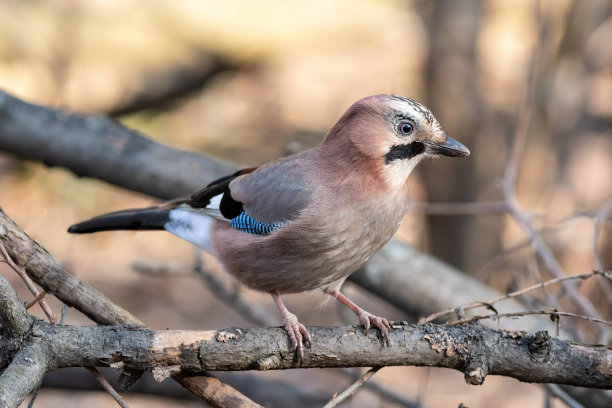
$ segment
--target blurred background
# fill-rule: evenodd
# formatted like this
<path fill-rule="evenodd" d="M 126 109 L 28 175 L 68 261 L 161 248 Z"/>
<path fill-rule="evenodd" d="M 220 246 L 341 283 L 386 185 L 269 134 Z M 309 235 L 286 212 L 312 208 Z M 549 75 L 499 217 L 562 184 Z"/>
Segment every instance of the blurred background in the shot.
<path fill-rule="evenodd" d="M 371 94 L 396 93 L 426 103 L 450 136 L 466 144 L 473 154 L 467 159 L 423 163 L 409 179 L 415 202 L 485 202 L 502 200 L 500 185 L 528 89 L 529 68 L 542 30 L 531 119 L 517 183 L 517 198 L 569 274 L 612 266 L 612 237 L 610 223 L 603 222 L 599 235 L 593 235 L 595 214 L 612 201 L 612 1 L 604 0 L 575 1 L 491 0 L 382 1 L 366 0 L 261 1 L 233 0 L 221 2 L 148 0 L 29 1 L 5 0 L 0 3 L 0 88 L 26 101 L 84 114 L 108 115 L 162 143 L 252 166 L 316 145 L 341 114 L 357 99 Z M 108 211 L 153 204 L 153 199 L 94 180 L 77 178 L 71 173 L 0 153 L 0 207 L 71 271 L 154 328 L 209 329 L 254 324 L 227 305 L 215 299 L 193 270 L 194 248 L 165 233 L 113 232 L 88 236 L 70 236 L 64 231 L 71 223 Z M 525 243 L 526 237 L 511 216 L 505 214 L 427 215 L 427 205 L 408 214 L 398 234 L 402 240 L 449 263 L 505 293 L 552 277 Z M 546 400 L 543 387 L 490 376 L 482 387 L 466 386 L 461 373 L 439 369 L 387 367 L 374 377 L 386 386 L 427 407 L 543 406 Z M 332 370 L 292 370 L 284 372 L 238 373 L 224 376 L 243 392 L 272 407 L 283 392 L 303 392 L 303 405 L 317 406 L 351 382 Z M 116 406 L 103 391 L 68 390 L 86 374 L 61 371 L 53 374 L 53 384 L 42 389 L 35 406 Z M 355 322 L 331 304 L 314 309 L 321 297 L 307 294 L 286 297 L 288 306 L 306 325 L 335 325 Z M 200 406 L 171 390 L 164 396 L 127 395 L 129 406 Z M 372 312 L 403 321 L 406 315 L 349 284 L 345 290 Z M 580 289 L 609 321 L 612 317 L 610 304 L 599 280 L 588 280 Z M 272 325 L 282 322 L 269 296 L 243 290 L 242 295 L 269 316 Z M 347 406 L 398 406 L 364 389 Z M 205 255 L 205 267 L 230 287 L 234 284 Z M 22 283 L 2 264 L 0 270 L 27 299 Z M 70 309 L 67 324 L 91 324 L 87 318 Z M 601 265 L 595 260 L 595 249 L 601 254 Z M 559 303 L 571 312 L 572 303 Z"/>

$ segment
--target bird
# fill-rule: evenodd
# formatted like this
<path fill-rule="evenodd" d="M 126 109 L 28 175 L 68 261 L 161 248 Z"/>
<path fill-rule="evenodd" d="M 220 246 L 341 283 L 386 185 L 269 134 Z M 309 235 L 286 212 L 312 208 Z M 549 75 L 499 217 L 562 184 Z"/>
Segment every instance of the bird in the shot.
<path fill-rule="evenodd" d="M 415 100 L 396 95 L 380 94 L 362 98 L 349 107 L 317 146 L 254 168 L 247 168 L 213 181 L 197 193 L 150 207 L 112 212 L 69 226 L 68 233 L 88 233 L 112 230 L 165 230 L 210 252 L 228 273 L 249 288 L 270 294 L 281 312 L 283 323 L 291 344 L 290 348 L 302 362 L 305 346 L 311 347 L 311 337 L 307 329 L 284 305 L 280 295 L 319 290 L 338 299 L 355 313 L 367 332 L 372 325 L 379 329 L 384 343 L 388 344 L 391 327 L 387 319 L 367 312 L 340 292 L 340 287 L 349 275 L 366 263 L 396 232 L 410 203 L 407 180 L 415 166 L 424 159 L 438 156 L 463 157 L 471 155 L 469 149 L 448 135 L 428 108 Z"/>

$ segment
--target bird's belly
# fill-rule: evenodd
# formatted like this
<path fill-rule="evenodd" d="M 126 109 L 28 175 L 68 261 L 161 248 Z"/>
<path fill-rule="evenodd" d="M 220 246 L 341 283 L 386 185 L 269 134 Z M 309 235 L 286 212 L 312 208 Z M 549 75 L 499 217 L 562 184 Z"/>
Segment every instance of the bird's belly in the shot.
<path fill-rule="evenodd" d="M 225 269 L 242 283 L 253 289 L 267 292 L 294 293 L 328 287 L 345 278 L 361 266 L 389 240 L 397 228 L 397 222 L 387 228 L 381 228 L 380 224 L 376 226 L 346 224 L 342 226 L 335 225 L 322 231 L 305 225 L 302 230 L 286 231 L 280 230 L 269 236 L 259 236 L 233 230 L 223 225 L 218 225 L 214 232 L 213 252 Z"/>

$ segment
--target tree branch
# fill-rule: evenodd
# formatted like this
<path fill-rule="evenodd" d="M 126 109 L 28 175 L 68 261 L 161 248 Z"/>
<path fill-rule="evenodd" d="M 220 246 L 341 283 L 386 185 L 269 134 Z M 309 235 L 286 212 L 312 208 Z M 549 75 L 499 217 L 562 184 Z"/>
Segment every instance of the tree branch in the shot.
<path fill-rule="evenodd" d="M 550 337 L 545 331 L 532 334 L 494 330 L 478 325 L 409 325 L 402 322 L 393 324 L 390 335 L 391 347 L 383 347 L 377 332 L 372 330 L 367 333 L 359 326 L 333 327 L 308 327 L 309 332 L 316 340 L 300 365 L 296 362 L 286 334 L 282 328 L 235 328 L 205 331 L 159 330 L 130 326 L 59 326 L 36 320 L 31 331 L 36 334 L 32 344 L 42 343 L 48 346 L 49 369 L 77 366 L 91 367 L 120 366 L 134 370 L 150 370 L 169 373 L 201 374 L 208 371 L 261 370 L 300 368 L 395 366 L 399 365 L 430 366 L 450 368 L 464 372 L 469 383 L 481 385 L 487 374 L 509 376 L 521 381 L 564 384 L 605 389 L 612 388 L 612 350 L 602 347 L 580 345 Z"/>
<path fill-rule="evenodd" d="M 224 175 L 235 170 L 232 165 L 216 160 L 204 160 L 197 154 L 167 147 L 149 140 L 136 131 L 130 130 L 108 117 L 74 115 L 62 111 L 49 109 L 29 104 L 0 91 L 0 149 L 30 160 L 38 160 L 50 166 L 61 166 L 69 169 L 79 176 L 94 177 L 130 189 L 161 198 L 172 198 L 193 192 L 209 182 L 216 175 Z"/>
<path fill-rule="evenodd" d="M 44 248 L 34 241 L 11 220 L 0 208 L 0 240 L 15 263 L 25 269 L 29 276 L 49 293 L 53 294 L 66 304 L 77 309 L 99 324 L 120 324 L 143 325 L 143 323 L 127 311 L 116 305 L 104 295 L 74 276 L 65 271 L 61 267 Z M 222 407 L 214 402 L 215 395 L 221 391 L 217 386 L 220 382 L 209 377 L 200 377 L 191 381 L 180 379 L 180 383 L 196 395 L 205 399 L 213 406 Z M 234 397 L 238 400 L 247 400 L 238 391 L 227 385 L 222 390 L 225 394 L 232 390 Z M 0 346 L 4 341 L 4 336 L 0 341 Z"/>
<path fill-rule="evenodd" d="M 114 304 L 109 298 L 85 283 L 75 276 L 65 271 L 51 256 L 47 251 L 18 227 L 0 208 L 0 238 L 8 254 L 16 264 L 24 268 L 30 277 L 48 293 L 52 293 L 68 306 L 76 308 L 94 321 L 101 324 L 123 324 L 144 325 L 141 321 L 122 308 Z"/>
<path fill-rule="evenodd" d="M 4 277 L 0 275 L 0 369 L 5 369 L 0 376 L 0 407 L 16 407 L 33 390 L 48 368 L 47 348 L 43 346 L 42 342 L 31 342 L 31 336 L 40 334 L 32 329 L 33 321 L 26 311 L 13 288 Z"/>

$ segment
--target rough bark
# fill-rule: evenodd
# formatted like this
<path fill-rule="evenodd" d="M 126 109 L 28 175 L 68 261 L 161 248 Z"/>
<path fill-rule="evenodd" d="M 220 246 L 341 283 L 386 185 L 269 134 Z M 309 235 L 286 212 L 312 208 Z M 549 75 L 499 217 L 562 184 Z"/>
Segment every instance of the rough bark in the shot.
<path fill-rule="evenodd" d="M 143 323 L 126 310 L 113 303 L 110 299 L 75 276 L 65 271 L 42 246 L 33 240 L 10 219 L 0 207 L 0 239 L 4 245 L 10 257 L 19 265 L 23 267 L 31 278 L 46 291 L 55 295 L 68 306 L 75 307 L 94 321 L 100 324 L 126 324 L 143 325 Z"/>
<path fill-rule="evenodd" d="M 260 370 L 303 368 L 390 366 L 407 365 L 451 368 L 463 372 L 468 383 L 483 384 L 486 375 L 504 375 L 528 382 L 554 383 L 606 389 L 612 388 L 612 351 L 604 347 L 578 345 L 551 337 L 545 332 L 529 333 L 494 330 L 478 325 L 455 326 L 428 324 L 421 326 L 395 323 L 390 334 L 391 347 L 383 346 L 377 331 L 371 330 L 367 334 L 358 326 L 308 328 L 314 340 L 311 348 L 306 352 L 301 366 L 295 359 L 286 334 L 282 328 L 235 328 L 205 331 L 155 330 L 137 326 L 61 326 L 34 319 L 30 339 L 25 344 L 21 352 L 40 344 L 45 344 L 31 355 L 47 355 L 36 360 L 49 361 L 49 369 L 80 366 L 87 367 L 113 366 L 136 370 L 152 370 L 160 381 L 179 372 L 191 375 L 212 371 Z"/>

